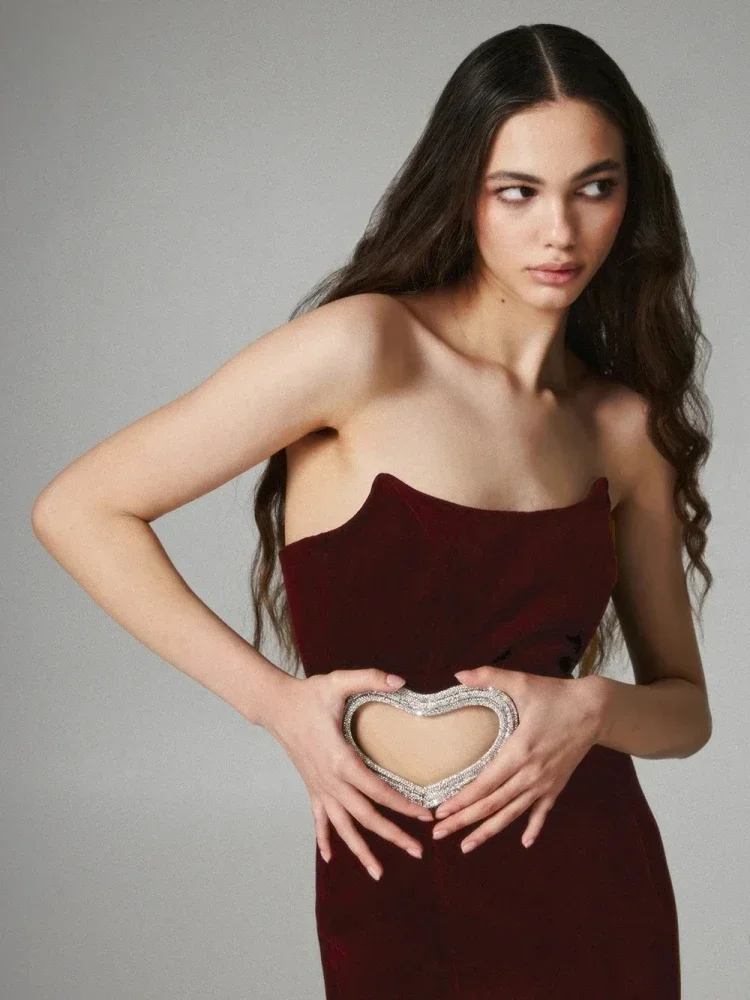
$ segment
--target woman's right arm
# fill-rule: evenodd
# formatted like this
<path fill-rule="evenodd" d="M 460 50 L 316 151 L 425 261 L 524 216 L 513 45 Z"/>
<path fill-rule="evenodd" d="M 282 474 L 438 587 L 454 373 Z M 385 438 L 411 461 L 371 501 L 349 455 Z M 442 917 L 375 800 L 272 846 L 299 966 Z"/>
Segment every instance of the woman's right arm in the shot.
<path fill-rule="evenodd" d="M 315 429 L 336 425 L 367 389 L 369 360 L 374 338 L 366 322 L 367 302 L 360 296 L 329 303 L 259 337 L 191 391 L 104 439 L 63 469 L 41 492 L 33 505 L 32 526 L 37 539 L 105 612 L 148 648 L 222 698 L 254 724 L 262 724 L 270 694 L 291 676 L 273 665 L 207 607 L 178 573 L 149 523 L 213 490 Z"/>
<path fill-rule="evenodd" d="M 430 812 L 404 798 L 366 766 L 342 737 L 340 719 L 347 694 L 362 689 L 388 690 L 385 671 L 367 668 L 299 679 L 277 667 L 223 621 L 191 589 L 177 571 L 150 525 L 155 519 L 219 487 L 315 429 L 339 426 L 373 392 L 382 364 L 382 296 L 361 295 L 338 300 L 306 313 L 258 338 L 191 391 L 107 437 L 62 470 L 40 493 L 32 509 L 33 533 L 53 557 L 110 617 L 156 654 L 226 701 L 250 722 L 264 727 L 284 745 L 310 791 L 318 838 L 324 855 L 330 854 L 329 820 L 367 868 L 381 868 L 351 818 L 405 849 L 420 848 L 418 842 L 373 808 L 371 799 L 409 816 L 432 819 Z"/>

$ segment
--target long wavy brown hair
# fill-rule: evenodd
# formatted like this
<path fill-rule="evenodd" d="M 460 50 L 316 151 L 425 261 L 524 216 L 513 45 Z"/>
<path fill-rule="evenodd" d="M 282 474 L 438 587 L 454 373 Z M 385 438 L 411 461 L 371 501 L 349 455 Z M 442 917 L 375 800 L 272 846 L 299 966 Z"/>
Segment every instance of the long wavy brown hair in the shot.
<path fill-rule="evenodd" d="M 703 557 L 711 508 L 699 489 L 698 476 L 710 449 L 711 411 L 701 386 L 710 351 L 693 301 L 695 270 L 673 182 L 651 119 L 616 63 L 595 41 L 571 27 L 544 23 L 505 30 L 483 42 L 467 55 L 448 80 L 417 143 L 382 196 L 348 262 L 323 278 L 296 306 L 289 319 L 337 299 L 366 292 L 397 294 L 430 290 L 472 273 L 477 251 L 471 219 L 483 172 L 496 132 L 514 113 L 563 97 L 589 101 L 620 128 L 626 145 L 629 198 L 617 237 L 604 263 L 569 310 L 564 338 L 569 349 L 598 372 L 639 392 L 649 404 L 649 437 L 675 470 L 674 504 L 681 523 L 689 583 L 699 570 L 705 584 L 695 613 L 699 621 L 713 577 Z M 283 542 L 287 466 L 284 448 L 271 456 L 254 489 L 254 514 L 260 541 L 249 573 L 255 619 L 254 646 L 260 650 L 263 639 L 263 614 L 267 613 L 283 653 L 298 676 L 302 660 L 293 632 L 277 553 Z M 578 676 L 598 672 L 623 637 L 612 601 L 581 659 Z"/>

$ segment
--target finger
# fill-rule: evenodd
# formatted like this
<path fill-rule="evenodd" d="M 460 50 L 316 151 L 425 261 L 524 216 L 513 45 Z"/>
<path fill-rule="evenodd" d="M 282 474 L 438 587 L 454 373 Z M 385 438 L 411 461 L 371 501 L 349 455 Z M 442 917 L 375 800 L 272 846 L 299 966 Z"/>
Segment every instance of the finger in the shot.
<path fill-rule="evenodd" d="M 435 814 L 437 819 L 442 819 L 468 806 L 481 797 L 503 787 L 518 773 L 521 766 L 527 764 L 529 752 L 527 748 L 519 742 L 512 748 L 508 745 L 514 734 L 513 732 L 503 744 L 501 749 L 502 759 L 496 758 L 463 788 L 438 806 Z"/>
<path fill-rule="evenodd" d="M 442 820 L 449 816 L 453 816 L 482 801 L 487 797 L 497 792 L 504 792 L 508 795 L 518 794 L 520 761 L 509 758 L 503 764 L 501 769 L 496 763 L 490 765 L 456 794 L 443 802 L 437 807 L 435 815 L 438 820 Z"/>
<path fill-rule="evenodd" d="M 343 782 L 334 791 L 335 797 L 362 825 L 397 846 L 402 848 L 413 856 L 421 857 L 423 852 L 421 843 L 404 831 L 395 823 L 376 810 L 369 799 L 363 795 L 353 786 Z"/>
<path fill-rule="evenodd" d="M 347 748 L 351 751 L 341 772 L 340 776 L 346 781 L 356 787 L 370 798 L 385 806 L 410 817 L 432 822 L 434 818 L 429 810 L 398 792 L 379 775 L 366 765 L 353 749 L 347 743 Z"/>
<path fill-rule="evenodd" d="M 437 824 L 433 831 L 433 838 L 441 831 L 445 830 L 445 835 L 497 812 L 512 802 L 517 800 L 520 795 L 529 789 L 528 783 L 524 782 L 521 775 L 517 774 L 498 788 L 496 788 L 484 797 L 470 804 L 457 812 L 451 814 L 449 818 Z"/>
<path fill-rule="evenodd" d="M 329 863 L 331 856 L 330 836 L 329 829 L 328 816 L 322 802 L 319 798 L 316 797 L 311 803 L 316 834 L 316 839 L 322 856 L 325 861 Z"/>
<path fill-rule="evenodd" d="M 488 776 L 481 775 L 474 779 L 462 790 L 439 805 L 435 813 L 436 818 L 440 820 L 458 813 L 476 803 L 491 794 L 504 784 L 505 779 L 496 775 L 494 779 Z"/>
<path fill-rule="evenodd" d="M 518 797 L 475 829 L 460 845 L 462 852 L 467 853 L 503 829 L 524 812 L 533 801 L 536 793 L 532 791 Z"/>
<path fill-rule="evenodd" d="M 331 676 L 344 695 L 372 690 L 383 690 L 392 691 L 404 686 L 405 680 L 402 676 L 377 668 L 354 668 L 350 669 L 339 669 L 331 672 Z"/>
<path fill-rule="evenodd" d="M 547 799 L 541 798 L 536 802 L 532 808 L 527 826 L 521 839 L 524 846 L 528 848 L 532 845 L 540 833 L 548 814 L 554 803 L 554 799 Z"/>
<path fill-rule="evenodd" d="M 331 822 L 341 838 L 347 845 L 369 873 L 376 881 L 382 876 L 382 866 L 370 849 L 364 839 L 357 831 L 349 815 L 340 803 L 331 797 L 325 803 L 327 812 Z"/>

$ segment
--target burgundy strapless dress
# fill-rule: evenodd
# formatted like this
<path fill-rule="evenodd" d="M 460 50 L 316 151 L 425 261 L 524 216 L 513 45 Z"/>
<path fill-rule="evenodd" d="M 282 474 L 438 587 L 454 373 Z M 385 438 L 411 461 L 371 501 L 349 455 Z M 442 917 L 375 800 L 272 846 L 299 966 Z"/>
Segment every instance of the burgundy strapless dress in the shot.
<path fill-rule="evenodd" d="M 640 784 L 630 755 L 596 744 L 583 758 L 548 814 L 537 841 L 527 850 L 520 842 L 530 811 L 464 856 L 458 845 L 482 820 L 433 842 L 431 825 L 376 804 L 376 808 L 424 844 L 419 860 L 357 823 L 358 829 L 384 867 L 381 881 L 374 881 L 331 824 L 331 862 L 325 863 L 315 843 L 316 921 L 327 1000 L 678 1000 L 680 993 L 678 927 L 673 888 L 658 827 Z M 607 477 L 597 478 L 584 499 L 569 506 L 531 511 L 505 511 L 471 507 L 425 493 L 382 471 L 360 509 L 344 525 L 282 546 L 279 557 L 294 631 L 306 676 L 347 668 L 376 667 L 402 675 L 412 690 L 431 694 L 458 683 L 453 672 L 487 664 L 570 680 L 608 604 L 617 576 Z"/>

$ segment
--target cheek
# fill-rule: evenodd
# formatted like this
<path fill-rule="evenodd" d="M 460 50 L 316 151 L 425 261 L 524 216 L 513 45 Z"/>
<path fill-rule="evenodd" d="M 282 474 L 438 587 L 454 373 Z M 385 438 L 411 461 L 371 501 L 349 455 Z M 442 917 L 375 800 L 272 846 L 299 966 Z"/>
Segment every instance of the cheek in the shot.
<path fill-rule="evenodd" d="M 602 233 L 605 239 L 609 237 L 613 242 L 621 225 L 625 214 L 626 206 L 626 194 L 622 194 L 619 198 L 613 200 L 608 206 L 608 211 L 602 214 L 601 227 Z"/>
<path fill-rule="evenodd" d="M 522 213 L 515 215 L 507 210 L 503 211 L 501 207 L 488 204 L 477 217 L 475 230 L 478 243 L 485 256 L 497 261 L 507 260 L 510 265 L 517 264 L 519 255 L 523 253 L 528 243 L 533 241 L 533 230 L 528 217 L 524 221 L 521 217 Z"/>
<path fill-rule="evenodd" d="M 610 211 L 603 213 L 596 221 L 589 233 L 592 242 L 602 253 L 606 253 L 611 247 L 615 240 L 624 216 L 624 205 L 613 205 Z"/>

